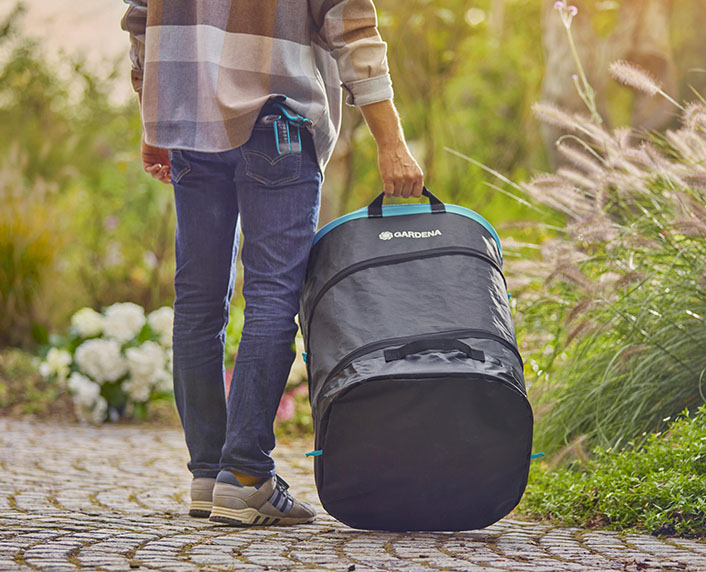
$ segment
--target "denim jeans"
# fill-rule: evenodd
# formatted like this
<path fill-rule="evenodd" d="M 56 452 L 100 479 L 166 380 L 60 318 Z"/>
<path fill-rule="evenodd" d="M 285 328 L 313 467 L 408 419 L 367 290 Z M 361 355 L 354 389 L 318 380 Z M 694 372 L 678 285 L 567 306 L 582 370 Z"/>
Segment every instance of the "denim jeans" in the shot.
<path fill-rule="evenodd" d="M 321 177 L 311 136 L 303 126 L 300 130 L 301 149 L 278 146 L 273 125 L 257 124 L 248 143 L 226 152 L 208 153 L 183 150 L 170 150 L 177 220 L 173 352 L 174 393 L 190 456 L 188 467 L 195 477 L 214 477 L 222 468 L 265 478 L 274 475 L 274 463 L 270 455 L 275 445 L 273 422 L 295 355 L 293 345 L 297 327 L 294 318 L 298 310 L 298 299 L 319 214 Z M 224 390 L 224 345 L 235 276 L 235 264 L 241 228 L 243 233 L 242 262 L 244 269 L 244 323 L 227 402 Z M 296 126 L 290 124 L 291 137 L 298 139 Z M 277 113 L 266 104 L 263 112 Z"/>

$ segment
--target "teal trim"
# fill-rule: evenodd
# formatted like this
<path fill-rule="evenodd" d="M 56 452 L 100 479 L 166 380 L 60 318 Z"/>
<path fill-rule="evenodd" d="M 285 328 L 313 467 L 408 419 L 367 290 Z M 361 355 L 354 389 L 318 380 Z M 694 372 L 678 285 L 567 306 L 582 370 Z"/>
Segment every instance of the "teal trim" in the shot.
<path fill-rule="evenodd" d="M 308 355 L 307 351 L 302 353 L 302 358 L 305 364 L 306 362 L 307 364 Z"/>
<path fill-rule="evenodd" d="M 276 148 L 279 155 L 281 155 L 282 154 L 279 146 L 279 135 L 277 127 L 277 121 L 274 121 L 273 124 L 274 132 L 275 136 Z"/>
<path fill-rule="evenodd" d="M 286 107 L 278 103 L 273 105 L 278 108 L 284 115 L 288 120 L 293 122 L 302 124 L 307 123 L 311 123 L 311 120 L 302 116 L 299 114 L 291 115 Z"/>
<path fill-rule="evenodd" d="M 324 453 L 323 452 L 322 450 L 315 450 L 313 451 L 308 452 L 304 455 L 307 457 L 311 457 L 320 456 Z"/>
<path fill-rule="evenodd" d="M 497 233 L 490 223 L 483 217 L 479 214 L 469 209 L 457 205 L 445 204 L 446 212 L 460 215 L 471 219 L 483 226 L 491 235 L 497 244 L 499 253 L 502 259 L 502 249 L 499 237 Z M 396 204 L 395 205 L 383 205 L 383 217 L 388 216 L 396 216 L 431 213 L 431 204 L 412 204 L 408 205 Z M 341 225 L 352 220 L 363 218 L 368 218 L 367 207 L 364 207 L 335 219 L 322 227 L 316 234 L 314 238 L 313 244 L 315 244 L 327 233 Z"/>
<path fill-rule="evenodd" d="M 534 460 L 545 456 L 545 454 L 544 452 L 540 452 L 540 453 L 531 454 L 530 459 L 530 460 Z"/>

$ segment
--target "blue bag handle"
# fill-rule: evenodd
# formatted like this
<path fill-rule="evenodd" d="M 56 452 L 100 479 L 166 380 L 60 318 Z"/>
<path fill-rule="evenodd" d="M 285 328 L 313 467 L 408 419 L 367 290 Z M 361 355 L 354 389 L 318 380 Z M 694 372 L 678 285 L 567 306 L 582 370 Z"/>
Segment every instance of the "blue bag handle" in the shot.
<path fill-rule="evenodd" d="M 383 216 L 382 203 L 386 193 L 382 192 L 372 201 L 368 207 L 368 218 L 380 218 Z M 447 211 L 443 202 L 433 194 L 424 186 L 421 194 L 429 198 L 432 213 L 443 213 Z"/>

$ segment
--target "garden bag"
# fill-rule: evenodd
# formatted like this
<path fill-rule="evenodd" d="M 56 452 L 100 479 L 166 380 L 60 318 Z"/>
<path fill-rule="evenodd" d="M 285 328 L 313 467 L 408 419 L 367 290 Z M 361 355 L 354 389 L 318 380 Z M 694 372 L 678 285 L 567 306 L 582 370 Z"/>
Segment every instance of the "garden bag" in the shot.
<path fill-rule="evenodd" d="M 502 252 L 498 236 L 490 224 L 477 213 L 455 205 L 444 204 L 425 188 L 429 204 L 382 205 L 383 193 L 367 207 L 338 218 L 316 232 L 301 295 L 299 319 L 304 338 L 316 447 L 313 452 L 316 484 L 323 507 L 335 518 L 355 528 L 398 531 L 417 530 L 465 530 L 483 528 L 506 516 L 518 503 L 526 486 L 531 452 L 533 417 L 525 390 L 522 361 L 517 345 L 502 266 Z"/>

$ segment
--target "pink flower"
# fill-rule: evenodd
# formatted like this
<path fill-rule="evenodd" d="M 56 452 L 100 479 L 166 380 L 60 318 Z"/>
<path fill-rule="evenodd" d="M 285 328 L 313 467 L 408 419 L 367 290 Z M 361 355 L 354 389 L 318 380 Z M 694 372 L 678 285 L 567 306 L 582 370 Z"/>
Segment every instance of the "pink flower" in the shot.
<path fill-rule="evenodd" d="M 567 28 L 570 27 L 572 19 L 577 15 L 578 9 L 573 5 L 568 5 L 567 0 L 559 0 L 554 3 L 554 9 L 560 13 L 563 23 Z"/>
<path fill-rule="evenodd" d="M 291 393 L 285 393 L 282 397 L 275 417 L 279 420 L 284 421 L 292 419 L 295 415 L 295 409 L 296 409 L 294 397 Z"/>
<path fill-rule="evenodd" d="M 309 392 L 307 383 L 303 383 L 295 387 L 290 393 L 294 396 L 304 396 L 308 395 Z"/>

